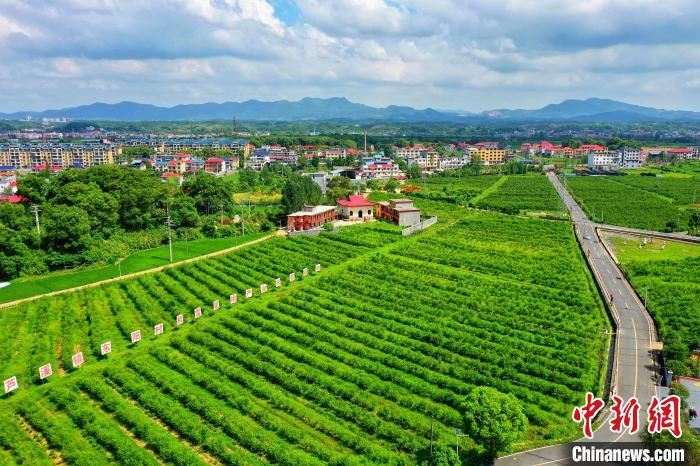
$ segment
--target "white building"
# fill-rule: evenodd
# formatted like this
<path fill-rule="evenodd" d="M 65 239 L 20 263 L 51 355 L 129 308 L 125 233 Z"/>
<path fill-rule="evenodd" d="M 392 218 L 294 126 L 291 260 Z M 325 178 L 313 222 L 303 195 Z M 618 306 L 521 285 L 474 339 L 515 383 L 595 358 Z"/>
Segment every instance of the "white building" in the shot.
<path fill-rule="evenodd" d="M 612 169 L 619 168 L 621 164 L 621 156 L 619 152 L 615 151 L 609 151 L 606 150 L 602 151 L 589 152 L 587 166 L 591 169 Z"/>
<path fill-rule="evenodd" d="M 455 156 L 453 157 L 444 157 L 439 160 L 439 170 L 454 170 L 459 169 L 465 166 L 469 163 L 469 156 L 463 156 L 459 157 Z"/>
<path fill-rule="evenodd" d="M 623 168 L 639 168 L 641 165 L 641 151 L 642 150 L 628 147 L 623 147 L 618 150 L 618 154 L 620 158 L 620 163 Z"/>
<path fill-rule="evenodd" d="M 403 175 L 398 166 L 392 163 L 370 163 L 365 165 L 358 172 L 363 178 L 370 179 L 385 179 L 402 177 Z"/>

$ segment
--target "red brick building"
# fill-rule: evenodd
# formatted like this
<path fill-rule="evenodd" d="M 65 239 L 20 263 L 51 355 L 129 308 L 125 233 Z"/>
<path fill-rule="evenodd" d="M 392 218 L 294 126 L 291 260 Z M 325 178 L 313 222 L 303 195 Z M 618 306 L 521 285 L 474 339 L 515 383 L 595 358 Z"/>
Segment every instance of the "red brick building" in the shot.
<path fill-rule="evenodd" d="M 322 227 L 326 223 L 336 220 L 337 215 L 335 206 L 317 206 L 305 205 L 301 211 L 295 212 L 287 216 L 287 223 L 288 231 L 299 231 Z"/>

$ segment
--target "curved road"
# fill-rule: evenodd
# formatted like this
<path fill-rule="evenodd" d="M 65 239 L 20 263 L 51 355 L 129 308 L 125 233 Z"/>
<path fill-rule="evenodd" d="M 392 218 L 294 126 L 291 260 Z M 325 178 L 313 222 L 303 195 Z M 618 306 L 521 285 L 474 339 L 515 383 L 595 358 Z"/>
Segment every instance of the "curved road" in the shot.
<path fill-rule="evenodd" d="M 651 351 L 656 341 L 656 334 L 653 322 L 635 293 L 618 268 L 614 261 L 596 235 L 595 224 L 588 219 L 582 210 L 565 189 L 553 173 L 547 175 L 570 212 L 572 220 L 576 226 L 578 239 L 587 255 L 596 280 L 610 306 L 617 329 L 615 352 L 611 385 L 613 390 L 626 401 L 633 396 L 637 398 L 641 406 L 640 413 L 640 423 L 644 423 L 645 412 L 652 396 L 656 394 L 654 364 Z M 572 443 L 567 443 L 527 451 L 500 458 L 494 463 L 498 466 L 525 466 L 566 464 L 571 457 Z M 600 426 L 594 433 L 593 442 L 626 442 L 639 441 L 639 435 L 619 434 L 610 431 L 608 421 L 610 413 L 608 408 L 599 416 Z M 583 404 L 583 393 L 580 400 Z"/>

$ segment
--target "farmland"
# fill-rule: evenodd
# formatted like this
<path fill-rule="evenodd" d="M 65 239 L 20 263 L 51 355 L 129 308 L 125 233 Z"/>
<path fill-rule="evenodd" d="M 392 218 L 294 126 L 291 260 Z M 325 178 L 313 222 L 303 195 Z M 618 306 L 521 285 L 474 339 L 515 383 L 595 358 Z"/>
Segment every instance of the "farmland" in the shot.
<path fill-rule="evenodd" d="M 669 231 L 669 223 L 679 223 L 681 230 L 687 227 L 689 212 L 688 205 L 691 201 L 694 189 L 700 186 L 699 178 L 671 177 L 656 181 L 653 177 L 632 176 L 622 176 L 618 177 L 566 177 L 566 187 L 591 219 L 598 222 L 657 231 Z"/>
<path fill-rule="evenodd" d="M 450 442 L 462 419 L 460 410 L 465 396 L 477 385 L 489 385 L 517 397 L 531 424 L 519 448 L 573 437 L 577 426 L 569 421 L 570 408 L 589 390 L 600 393 L 608 337 L 599 332 L 608 325 L 568 224 L 464 210 L 455 212 L 445 223 L 414 237 L 402 238 L 395 227 L 379 223 L 350 228 L 336 235 L 270 240 L 227 255 L 47 300 L 42 299 L 3 310 L 0 332 L 9 343 L 1 348 L 2 376 L 18 375 L 22 389 L 0 404 L 0 451 L 10 463 L 30 454 L 38 463 L 63 460 L 72 464 L 102 464 L 129 460 L 145 464 L 165 463 L 298 464 L 416 463 L 429 450 L 431 423 L 438 442 Z M 255 298 L 229 305 L 228 294 L 255 287 Z M 55 370 L 47 384 L 37 382 L 38 366 L 51 361 Z M 256 286 L 282 276 L 283 286 L 260 296 Z M 70 355 L 79 349 L 86 353 L 86 365 L 75 371 L 70 367 Z M 107 358 L 99 357 L 99 343 L 111 339 L 114 352 Z M 323 263 L 322 271 L 301 278 L 301 268 Z M 128 336 L 135 328 L 144 331 L 144 341 L 132 345 Z M 155 336 L 148 330 L 161 321 L 167 324 L 164 335 Z M 192 308 L 202 306 L 205 316 L 193 323 Z M 176 314 L 185 313 L 185 325 L 173 328 Z M 213 312 L 211 302 L 222 299 L 222 310 Z M 286 276 L 295 271 L 300 279 L 290 284 Z M 464 438 L 465 453 L 474 444 Z"/>
<path fill-rule="evenodd" d="M 473 202 L 478 207 L 513 214 L 529 211 L 542 212 L 553 212 L 563 210 L 559 197 L 549 181 L 542 175 L 524 175 L 516 176 L 512 175 L 507 177 L 492 190 L 485 191 L 483 196 Z"/>
<path fill-rule="evenodd" d="M 438 201 L 461 205 L 468 205 L 470 201 L 494 184 L 503 177 L 497 175 L 484 175 L 480 176 L 440 177 L 435 176 L 429 178 L 424 181 L 420 180 L 410 180 L 407 184 L 409 187 L 406 191 L 414 198 Z"/>
<path fill-rule="evenodd" d="M 162 266 L 169 264 L 169 250 L 168 245 L 136 252 L 117 264 L 105 266 L 91 267 L 63 272 L 57 272 L 37 277 L 25 278 L 13 280 L 9 286 L 0 289 L 0 303 L 7 302 L 28 297 L 66 289 L 120 276 L 120 273 L 125 275 Z M 203 239 L 186 242 L 173 242 L 173 261 L 179 261 L 212 253 L 220 250 L 229 248 L 263 237 L 267 233 L 255 233 L 226 238 Z"/>
<path fill-rule="evenodd" d="M 660 337 L 664 342 L 668 366 L 677 374 L 700 377 L 700 365 L 696 358 L 691 358 L 691 351 L 700 349 L 700 246 L 654 240 L 653 242 L 645 245 L 638 239 L 628 238 L 626 243 L 620 238 L 612 238 L 616 253 L 633 285 L 641 296 L 648 296 L 649 310 L 655 320 Z"/>

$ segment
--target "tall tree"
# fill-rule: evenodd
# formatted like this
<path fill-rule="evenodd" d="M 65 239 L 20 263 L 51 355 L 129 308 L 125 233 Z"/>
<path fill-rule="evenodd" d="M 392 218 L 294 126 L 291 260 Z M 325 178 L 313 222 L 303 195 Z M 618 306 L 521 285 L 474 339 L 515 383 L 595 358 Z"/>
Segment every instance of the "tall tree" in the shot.
<path fill-rule="evenodd" d="M 316 205 L 320 200 L 322 195 L 320 187 L 308 176 L 302 176 L 297 174 L 293 174 L 288 178 L 286 183 L 282 190 L 282 204 L 286 213 L 291 213 L 300 210 L 306 204 Z"/>
<path fill-rule="evenodd" d="M 465 405 L 464 411 L 466 433 L 476 442 L 484 448 L 491 458 L 495 458 L 498 453 L 507 451 L 513 443 L 520 439 L 526 430 L 528 422 L 517 399 L 512 394 L 504 394 L 493 388 L 483 386 L 475 388 L 468 396 Z"/>

